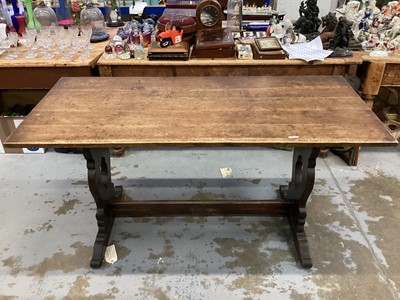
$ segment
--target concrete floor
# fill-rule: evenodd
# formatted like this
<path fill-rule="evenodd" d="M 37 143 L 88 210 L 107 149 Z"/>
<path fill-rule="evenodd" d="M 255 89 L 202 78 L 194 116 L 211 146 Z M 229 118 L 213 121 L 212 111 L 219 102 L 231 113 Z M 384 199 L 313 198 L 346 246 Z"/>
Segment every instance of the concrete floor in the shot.
<path fill-rule="evenodd" d="M 85 163 L 82 155 L 50 152 L 34 155 L 0 155 L 0 299 L 231 299 L 400 299 L 400 147 L 394 148 L 362 148 L 358 167 L 349 167 L 337 157 L 331 154 L 325 159 L 318 158 L 315 187 L 307 206 L 308 216 L 306 226 L 314 268 L 307 270 L 301 269 L 295 258 L 294 248 L 287 220 L 283 218 L 257 217 L 207 217 L 125 218 L 116 220 L 111 239 L 117 250 L 119 260 L 113 264 L 105 263 L 101 269 L 93 270 L 89 267 L 93 242 L 96 234 L 95 206 L 87 186 Z M 278 184 L 287 183 L 290 173 L 291 152 L 274 149 L 251 149 L 231 149 L 216 150 L 208 149 L 164 150 L 129 150 L 124 157 L 112 157 L 114 183 L 123 185 L 128 196 L 138 199 L 231 199 L 252 199 L 273 198 Z M 220 171 L 224 167 L 232 168 L 232 175 L 222 178 Z"/>

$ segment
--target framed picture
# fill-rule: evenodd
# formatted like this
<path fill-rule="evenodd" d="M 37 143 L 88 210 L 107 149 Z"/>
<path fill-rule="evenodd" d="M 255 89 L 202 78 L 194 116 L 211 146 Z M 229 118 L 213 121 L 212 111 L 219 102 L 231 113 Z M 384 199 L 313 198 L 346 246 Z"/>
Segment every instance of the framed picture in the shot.
<path fill-rule="evenodd" d="M 256 37 L 259 38 L 267 37 L 266 32 L 264 31 L 256 31 Z"/>
<path fill-rule="evenodd" d="M 242 37 L 254 37 L 254 33 L 250 31 L 244 31 L 246 32 L 242 32 Z"/>
<path fill-rule="evenodd" d="M 267 37 L 263 38 L 256 38 L 256 44 L 259 50 L 263 51 L 274 50 L 280 50 L 281 48 L 281 46 L 279 42 L 276 38 L 277 37 Z"/>
<path fill-rule="evenodd" d="M 239 39 L 241 37 L 241 33 L 239 32 L 232 32 L 232 35 L 233 39 Z"/>

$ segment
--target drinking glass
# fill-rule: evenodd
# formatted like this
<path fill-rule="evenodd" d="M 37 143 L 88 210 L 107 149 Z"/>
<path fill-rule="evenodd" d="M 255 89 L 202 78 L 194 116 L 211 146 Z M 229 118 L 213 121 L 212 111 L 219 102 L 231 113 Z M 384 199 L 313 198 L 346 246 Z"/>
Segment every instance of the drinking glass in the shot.
<path fill-rule="evenodd" d="M 19 53 L 19 49 L 17 49 L 19 37 L 17 32 L 9 32 L 8 35 L 8 39 L 10 43 L 9 53 L 8 54 L 5 58 L 5 59 L 10 60 L 16 59 L 17 58 Z"/>
<path fill-rule="evenodd" d="M 41 49 L 42 49 L 44 54 L 42 58 L 45 59 L 51 59 L 55 56 L 54 55 L 51 50 L 52 47 L 54 42 L 53 41 L 53 34 L 49 28 L 42 27 L 40 32 L 38 33 L 36 38 L 36 42 Z"/>
<path fill-rule="evenodd" d="M 54 29 L 54 35 L 53 39 L 56 47 L 56 50 L 53 52 L 56 54 L 60 54 L 66 49 L 68 45 L 67 34 L 68 29 L 63 28 L 65 27 L 60 26 L 56 26 Z"/>
<path fill-rule="evenodd" d="M 90 26 L 82 26 L 81 30 L 81 34 L 80 38 L 82 39 L 82 46 L 81 48 L 82 52 L 80 56 L 79 57 L 80 60 L 84 60 L 89 59 L 91 51 L 95 48 L 94 47 L 91 43 L 90 40 L 92 33 L 92 27 Z"/>
<path fill-rule="evenodd" d="M 23 35 L 21 41 L 21 43 L 25 45 L 28 49 L 28 51 L 25 57 L 31 59 L 36 57 L 37 55 L 38 54 L 34 51 L 33 47 L 35 43 L 36 37 L 36 30 L 27 28 L 25 33 Z"/>
<path fill-rule="evenodd" d="M 6 39 L 0 40 L 0 55 L 4 53 L 7 49 L 9 52 L 9 50 L 11 43 L 9 39 L 7 37 Z"/>

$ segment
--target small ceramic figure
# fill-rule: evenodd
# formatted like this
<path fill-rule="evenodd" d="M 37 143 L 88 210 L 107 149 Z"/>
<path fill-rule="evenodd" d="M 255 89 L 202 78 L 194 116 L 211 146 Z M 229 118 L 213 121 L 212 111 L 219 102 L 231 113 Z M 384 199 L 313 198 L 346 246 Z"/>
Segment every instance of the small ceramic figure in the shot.
<path fill-rule="evenodd" d="M 368 7 L 370 8 L 371 14 L 371 15 L 375 17 L 376 16 L 377 16 L 381 13 L 380 9 L 376 6 L 376 0 L 369 0 L 369 4 Z"/>
<path fill-rule="evenodd" d="M 389 41 L 385 40 L 385 36 L 382 33 L 379 38 L 375 43 L 373 51 L 372 51 L 368 54 L 371 56 L 380 56 L 378 57 L 384 56 L 388 56 L 388 42 Z"/>
<path fill-rule="evenodd" d="M 367 31 L 369 28 L 371 17 L 371 9 L 368 7 L 367 7 L 364 14 L 363 18 L 360 21 L 358 28 L 360 30 Z"/>
<path fill-rule="evenodd" d="M 360 2 L 356 1 L 349 1 L 347 4 L 335 10 L 337 19 L 338 19 L 342 16 L 344 16 L 348 21 L 352 22 L 356 22 L 358 18 L 358 13 L 360 5 Z"/>
<path fill-rule="evenodd" d="M 270 35 L 275 37 L 279 39 L 281 39 L 284 35 L 285 32 L 280 24 L 271 24 L 273 25 L 269 26 L 270 30 L 269 31 Z"/>
<path fill-rule="evenodd" d="M 365 12 L 365 11 L 367 7 L 367 3 L 366 2 L 368 1 L 364 0 L 361 0 L 360 2 L 359 11 L 361 12 Z"/>
<path fill-rule="evenodd" d="M 398 36 L 400 35 L 400 16 L 394 16 L 392 20 L 389 24 L 389 28 L 386 33 L 387 37 L 391 38 L 389 39 L 394 39 Z"/>
<path fill-rule="evenodd" d="M 276 13 L 273 13 L 271 19 L 269 20 L 269 24 L 275 24 L 279 23 L 278 16 Z"/>

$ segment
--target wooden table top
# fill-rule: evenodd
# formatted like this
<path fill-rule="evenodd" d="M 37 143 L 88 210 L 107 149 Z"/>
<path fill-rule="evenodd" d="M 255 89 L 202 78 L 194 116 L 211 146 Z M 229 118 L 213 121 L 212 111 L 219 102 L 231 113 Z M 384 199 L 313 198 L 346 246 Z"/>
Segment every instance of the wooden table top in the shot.
<path fill-rule="evenodd" d="M 62 78 L 45 97 L 6 141 L 5 146 L 24 147 L 30 146 L 51 147 L 95 147 L 192 146 L 307 146 L 326 147 L 363 145 L 376 146 L 396 145 L 398 143 L 380 121 L 341 76 L 261 76 L 259 77 L 208 77 L 128 78 L 124 77 L 114 78 L 91 77 L 83 78 Z"/>

